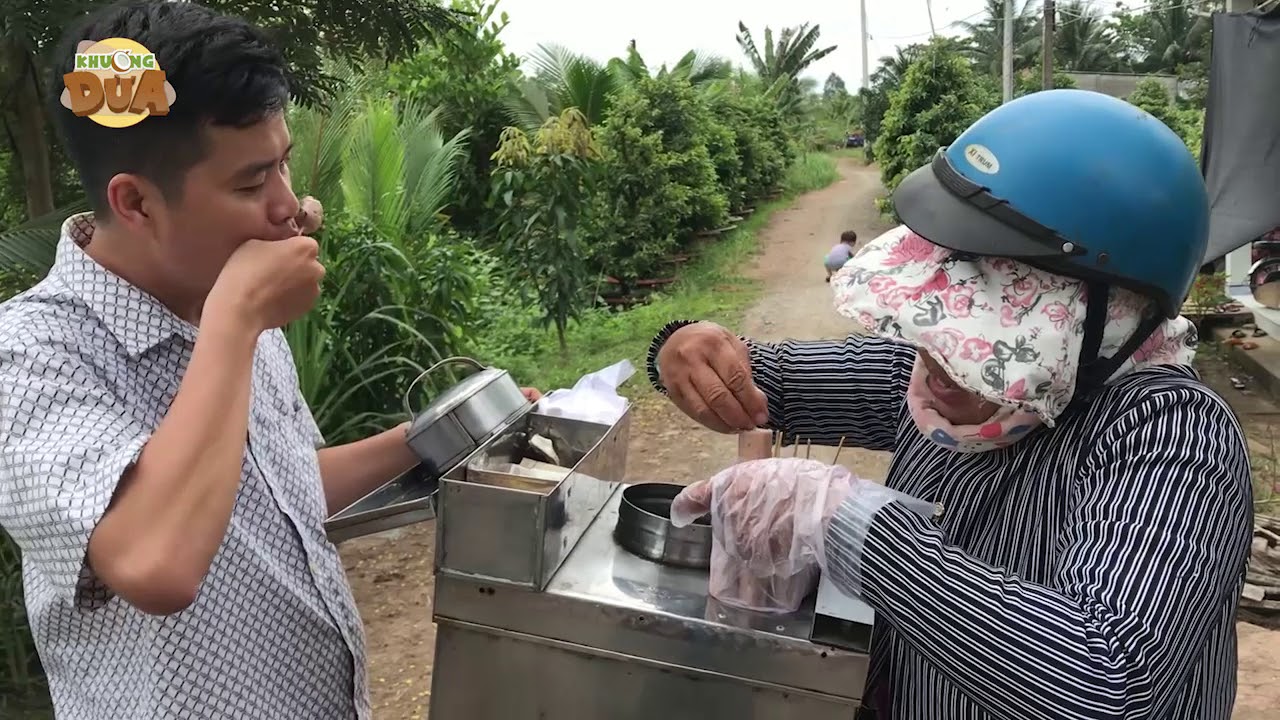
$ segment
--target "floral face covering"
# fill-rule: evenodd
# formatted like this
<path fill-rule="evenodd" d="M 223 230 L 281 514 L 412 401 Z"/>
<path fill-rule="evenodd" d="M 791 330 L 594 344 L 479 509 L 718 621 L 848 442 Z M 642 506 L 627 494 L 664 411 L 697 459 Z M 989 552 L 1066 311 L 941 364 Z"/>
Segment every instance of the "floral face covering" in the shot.
<path fill-rule="evenodd" d="M 919 429 L 936 442 L 960 451 L 987 450 L 1012 444 L 1042 423 L 1051 426 L 1073 398 L 1078 371 L 1087 299 L 1085 283 L 1007 259 L 962 256 L 932 243 L 902 226 L 871 241 L 831 279 L 837 311 L 854 320 L 869 334 L 905 342 L 927 352 L 957 384 L 1000 406 L 992 418 L 977 426 L 955 426 L 941 417 L 927 385 L 928 370 L 918 360 L 906 400 Z M 1197 337 L 1191 321 L 1181 317 L 1164 322 L 1111 377 L 1110 381 L 1148 365 L 1191 363 Z M 1112 288 L 1107 321 L 1098 356 L 1112 356 L 1138 328 L 1148 301 L 1127 289 Z"/>

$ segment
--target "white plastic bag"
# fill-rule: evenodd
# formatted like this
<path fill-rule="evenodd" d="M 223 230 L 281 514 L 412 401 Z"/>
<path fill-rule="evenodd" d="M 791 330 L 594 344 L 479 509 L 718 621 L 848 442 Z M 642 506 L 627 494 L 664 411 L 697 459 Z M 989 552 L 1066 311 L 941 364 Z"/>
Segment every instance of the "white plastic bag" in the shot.
<path fill-rule="evenodd" d="M 536 411 L 545 415 L 568 418 L 607 425 L 612 425 L 620 419 L 627 406 L 627 400 L 618 394 L 617 388 L 635 373 L 635 368 L 629 360 L 623 360 L 613 365 L 586 375 L 579 379 L 572 389 L 558 389 L 544 396 L 536 406 Z"/>

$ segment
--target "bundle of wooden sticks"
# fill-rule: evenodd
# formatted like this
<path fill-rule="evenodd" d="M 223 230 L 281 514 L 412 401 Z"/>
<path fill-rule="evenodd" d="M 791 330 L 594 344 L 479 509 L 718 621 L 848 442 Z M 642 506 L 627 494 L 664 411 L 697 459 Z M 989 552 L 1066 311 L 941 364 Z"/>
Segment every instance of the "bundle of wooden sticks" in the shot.
<path fill-rule="evenodd" d="M 755 430 L 739 434 L 738 458 L 739 462 L 776 457 L 784 457 L 783 433 L 766 430 Z M 799 457 L 802 441 L 797 437 L 791 446 L 792 452 L 792 457 Z M 838 463 L 840 453 L 846 439 L 842 436 L 837 447 L 835 457 L 830 464 Z M 810 458 L 812 451 L 812 440 L 803 441 L 805 458 Z"/>

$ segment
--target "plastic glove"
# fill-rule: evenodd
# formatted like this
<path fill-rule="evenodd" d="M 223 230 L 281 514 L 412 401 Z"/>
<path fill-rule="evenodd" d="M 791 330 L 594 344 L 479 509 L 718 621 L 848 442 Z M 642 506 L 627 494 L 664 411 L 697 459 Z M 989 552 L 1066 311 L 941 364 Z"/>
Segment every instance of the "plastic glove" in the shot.
<path fill-rule="evenodd" d="M 827 522 L 845 499 L 862 486 L 871 484 L 852 475 L 846 468 L 799 458 L 772 458 L 739 463 L 706 480 L 689 486 L 671 502 L 671 522 L 680 528 L 709 513 L 712 519 L 713 541 L 709 582 L 711 595 L 726 604 L 763 612 L 794 612 L 815 585 L 820 565 L 825 563 L 824 541 Z"/>

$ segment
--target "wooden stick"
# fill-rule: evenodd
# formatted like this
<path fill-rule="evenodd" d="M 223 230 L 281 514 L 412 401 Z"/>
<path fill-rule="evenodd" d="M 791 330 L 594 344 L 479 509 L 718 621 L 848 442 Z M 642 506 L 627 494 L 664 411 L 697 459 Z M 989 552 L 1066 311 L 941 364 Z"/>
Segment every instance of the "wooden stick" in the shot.
<path fill-rule="evenodd" d="M 779 431 L 776 437 L 773 452 L 772 457 L 780 457 L 781 453 L 782 443 L 782 431 Z"/>
<path fill-rule="evenodd" d="M 812 440 L 808 440 L 810 441 L 806 441 L 806 459 L 811 459 Z"/>
<path fill-rule="evenodd" d="M 841 436 L 832 464 L 838 463 L 838 459 L 846 438 L 845 436 Z"/>

